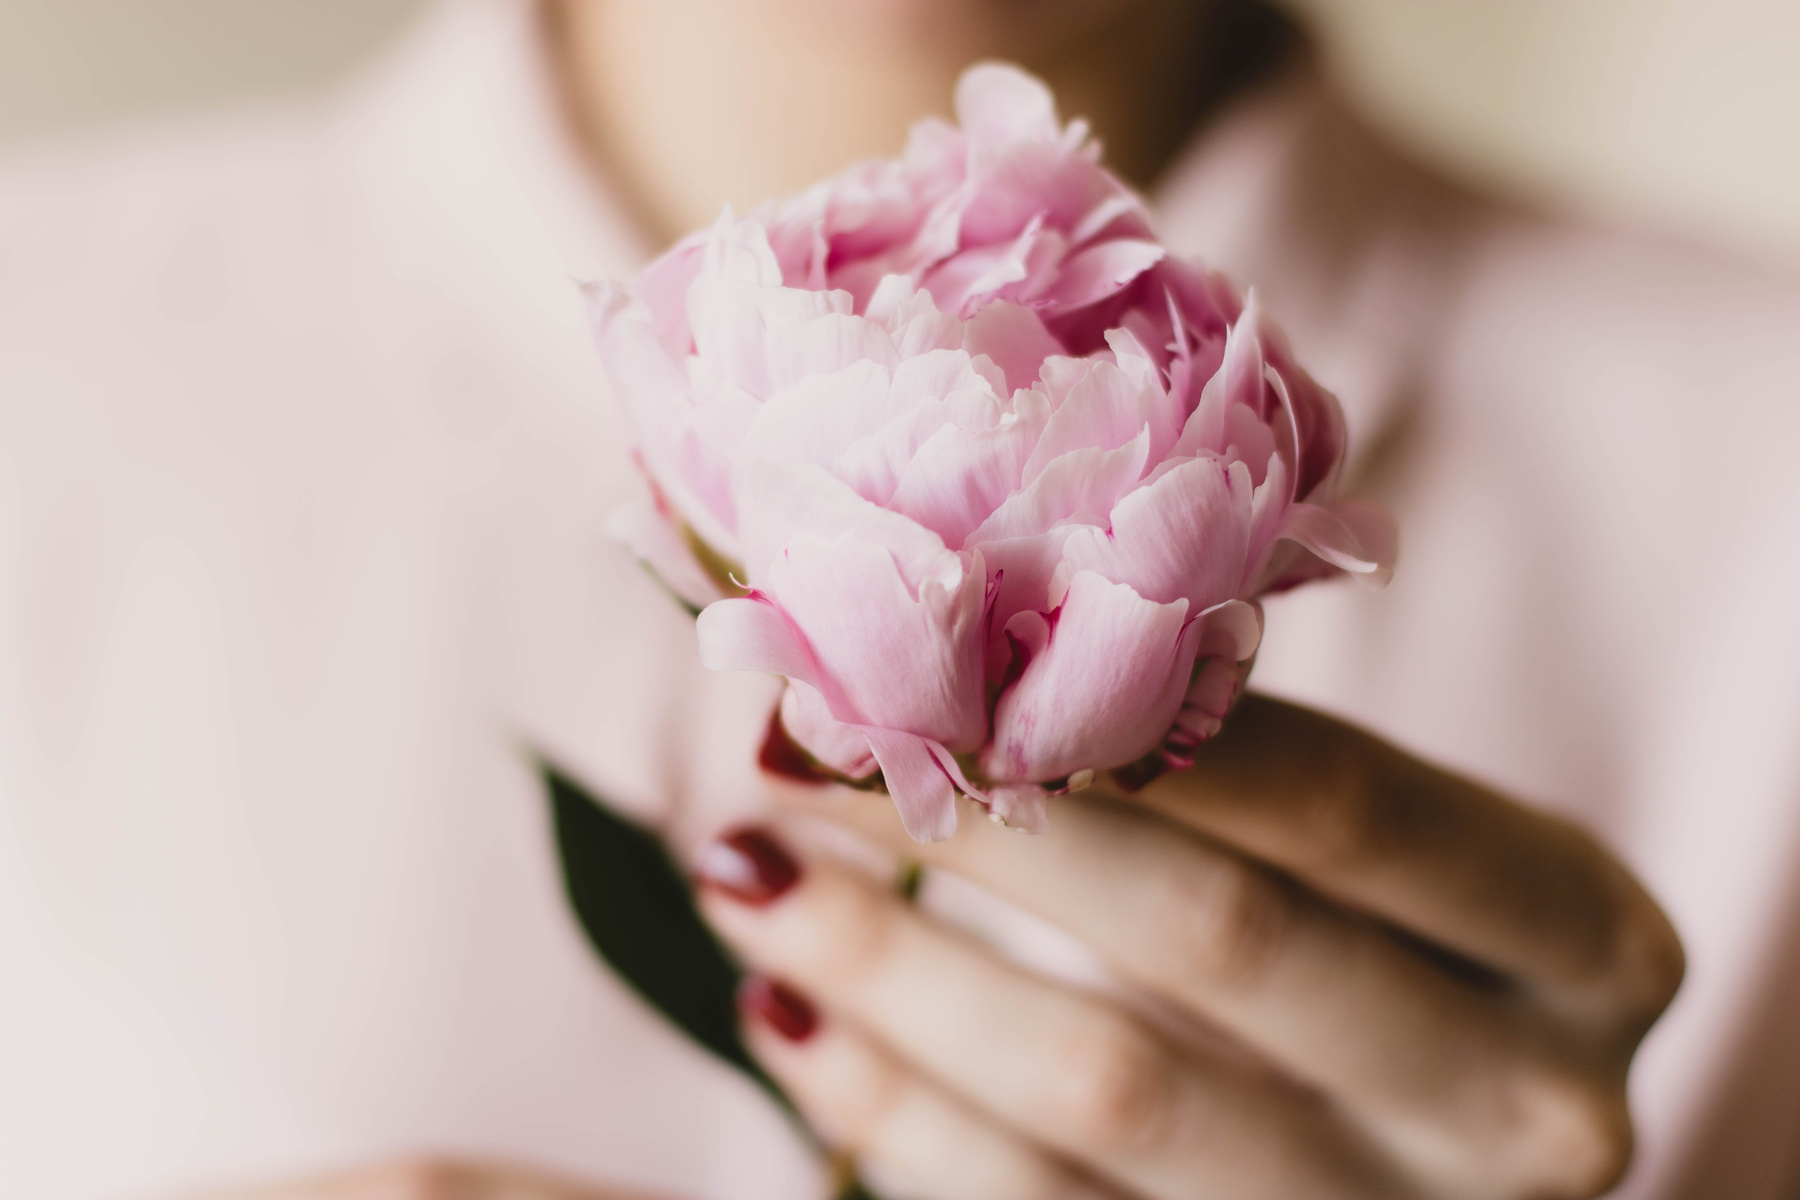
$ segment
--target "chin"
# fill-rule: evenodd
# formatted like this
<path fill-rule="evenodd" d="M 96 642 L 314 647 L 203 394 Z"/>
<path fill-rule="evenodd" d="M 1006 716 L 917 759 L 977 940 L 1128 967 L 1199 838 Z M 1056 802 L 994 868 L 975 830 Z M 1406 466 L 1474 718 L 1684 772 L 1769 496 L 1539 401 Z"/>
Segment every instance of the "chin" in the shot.
<path fill-rule="evenodd" d="M 801 11 L 806 17 L 855 35 L 903 40 L 934 49 L 954 51 L 961 56 L 978 55 L 1027 59 L 1054 54 L 1095 30 L 1134 12 L 1168 0 L 759 0 Z"/>

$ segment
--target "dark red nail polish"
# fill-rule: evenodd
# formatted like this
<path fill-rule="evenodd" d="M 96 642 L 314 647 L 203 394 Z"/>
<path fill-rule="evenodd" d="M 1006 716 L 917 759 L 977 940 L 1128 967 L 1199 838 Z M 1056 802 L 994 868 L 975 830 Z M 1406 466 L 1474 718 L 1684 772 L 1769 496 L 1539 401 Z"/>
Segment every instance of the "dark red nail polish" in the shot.
<path fill-rule="evenodd" d="M 700 883 L 747 904 L 760 907 L 771 903 L 792 888 L 801 876 L 801 865 L 770 833 L 758 827 L 746 826 L 729 831 L 701 849 L 694 862 L 694 870 Z"/>
<path fill-rule="evenodd" d="M 759 975 L 748 978 L 739 991 L 739 1003 L 745 1013 L 767 1025 L 788 1041 L 798 1043 L 811 1037 L 819 1025 L 817 1010 L 807 998 L 796 990 L 780 981 Z"/>

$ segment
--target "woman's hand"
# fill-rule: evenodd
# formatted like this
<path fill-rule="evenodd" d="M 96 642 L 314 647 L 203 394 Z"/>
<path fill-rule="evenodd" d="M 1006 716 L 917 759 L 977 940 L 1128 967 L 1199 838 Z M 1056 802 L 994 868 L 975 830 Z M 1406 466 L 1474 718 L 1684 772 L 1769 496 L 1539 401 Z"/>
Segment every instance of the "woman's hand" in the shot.
<path fill-rule="evenodd" d="M 351 1172 L 208 1194 L 196 1200 L 651 1200 L 642 1193 L 575 1184 L 518 1168 L 434 1158 L 415 1158 L 380 1164 Z"/>
<path fill-rule="evenodd" d="M 1632 877 L 1584 832 L 1424 764 L 1357 730 L 1301 708 L 1252 696 L 1194 766 L 1129 797 L 1097 788 L 1054 805 L 1050 834 L 1025 838 L 977 821 L 951 841 L 922 847 L 907 840 L 889 803 L 841 789 L 773 782 L 785 802 L 844 823 L 904 854 L 963 876 L 1081 938 L 1127 983 L 1230 1037 L 1213 1046 L 1167 1037 L 1114 1001 L 1023 971 L 906 905 L 890 888 L 816 855 L 802 863 L 765 831 L 742 831 L 708 847 L 698 860 L 708 918 L 762 976 L 745 992 L 752 1048 L 826 1135 L 935 1200 L 1024 1200 L 1107 1195 L 1228 1200 L 1594 1197 L 1618 1179 L 1631 1153 L 1624 1079 L 1637 1044 L 1677 989 L 1683 956 L 1668 921 Z"/>

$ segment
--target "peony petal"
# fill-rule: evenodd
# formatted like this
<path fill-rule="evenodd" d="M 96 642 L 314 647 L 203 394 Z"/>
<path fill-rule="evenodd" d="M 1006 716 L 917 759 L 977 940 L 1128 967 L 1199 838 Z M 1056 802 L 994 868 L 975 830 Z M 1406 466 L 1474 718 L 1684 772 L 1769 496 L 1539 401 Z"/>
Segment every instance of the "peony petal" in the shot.
<path fill-rule="evenodd" d="M 730 558 L 738 553 L 735 506 L 730 494 L 728 464 L 696 434 L 693 424 L 694 408 L 687 381 L 655 334 L 649 309 L 614 283 L 584 284 L 593 337 L 614 395 L 632 435 L 640 463 L 678 519 L 690 527 L 702 540 Z"/>
<path fill-rule="evenodd" d="M 996 593 L 991 603 L 988 679 L 998 681 L 1010 656 L 1005 630 L 1016 613 L 1046 611 L 1053 607 L 1050 597 L 1052 579 L 1062 556 L 1062 548 L 1067 539 L 1081 526 L 1062 526 L 1037 535 L 982 543 L 980 547 L 989 576 L 996 581 Z"/>
<path fill-rule="evenodd" d="M 965 325 L 964 349 L 972 355 L 985 355 L 1003 371 L 1008 391 L 1029 387 L 1037 381 L 1046 358 L 1065 353 L 1061 343 L 1047 330 L 1039 316 L 1028 308 L 1006 301 L 996 301 L 983 307 Z"/>
<path fill-rule="evenodd" d="M 1097 303 L 1114 295 L 1163 258 L 1167 252 L 1157 242 L 1146 239 L 1120 239 L 1103 241 L 1063 261 L 1056 283 L 1042 295 L 1041 301 L 1065 311 Z"/>
<path fill-rule="evenodd" d="M 1007 407 L 994 392 L 999 372 L 983 357 L 972 358 L 960 351 L 933 351 L 928 355 L 902 363 L 890 389 L 889 410 L 897 414 L 886 425 L 848 446 L 830 465 L 830 470 L 866 499 L 880 505 L 888 505 L 914 457 L 932 437 L 947 427 L 966 432 L 995 431 L 1008 419 Z M 1046 415 L 1028 403 L 1011 419 L 1016 427 L 1009 436 L 1030 444 Z M 1016 469 L 1008 487 L 1016 481 Z"/>
<path fill-rule="evenodd" d="M 990 542 L 1042 534 L 1064 521 L 1077 520 L 1104 527 L 1117 500 L 1142 478 L 1148 455 L 1149 433 L 1147 427 L 1129 442 L 1112 450 L 1078 449 L 1052 460 L 1030 484 L 1010 497 L 964 541 L 967 549 Z"/>
<path fill-rule="evenodd" d="M 802 320 L 766 318 L 766 349 L 768 368 L 768 389 L 764 396 L 814 376 L 834 374 L 863 364 L 875 364 L 891 371 L 899 366 L 899 355 L 887 331 L 874 322 L 845 313 L 833 313 Z"/>
<path fill-rule="evenodd" d="M 758 407 L 739 444 L 738 454 L 784 462 L 810 462 L 828 466 L 853 443 L 879 429 L 900 415 L 887 369 L 877 362 L 858 361 L 839 371 L 818 374 L 776 392 Z"/>
<path fill-rule="evenodd" d="M 703 267 L 708 233 L 700 232 L 689 236 L 667 251 L 642 272 L 632 284 L 632 293 L 646 304 L 652 314 L 655 332 L 667 352 L 675 359 L 693 352 L 693 340 L 686 313 L 686 292 Z"/>
<path fill-rule="evenodd" d="M 1060 260 L 1063 247 L 1062 238 L 1053 231 L 1043 231 L 1041 216 L 1030 220 L 1019 234 L 1010 241 L 971 248 L 944 261 L 926 275 L 922 282 L 940 309 L 967 319 L 986 301 L 1010 285 L 1019 284 L 1032 276 L 1034 264 L 1040 277 L 1048 268 L 1039 249 L 1040 240 L 1047 234 L 1052 243 L 1044 248 L 1054 260 Z"/>
<path fill-rule="evenodd" d="M 786 464 L 761 459 L 740 463 L 734 474 L 734 491 L 740 506 L 742 561 L 748 583 L 761 586 L 774 557 L 805 533 L 822 538 L 850 535 L 891 552 L 908 587 L 916 592 L 923 580 L 941 571 L 946 547 L 940 537 L 902 515 L 869 502 L 823 468 L 811 463 Z"/>
<path fill-rule="evenodd" d="M 1347 436 L 1342 409 L 1335 397 L 1298 366 L 1281 331 L 1259 315 L 1267 374 L 1283 401 L 1294 427 L 1297 446 L 1295 493 L 1301 500 L 1317 495 L 1329 495 L 1343 462 L 1347 446 Z"/>
<path fill-rule="evenodd" d="M 1334 509 L 1308 503 L 1290 505 L 1280 536 L 1297 543 L 1316 556 L 1335 567 L 1363 578 L 1375 586 L 1384 585 L 1392 576 L 1397 540 L 1392 520 L 1377 506 L 1347 501 Z"/>
<path fill-rule="evenodd" d="M 1002 63 L 984 61 L 965 70 L 956 84 L 954 106 L 959 126 L 966 138 L 1002 145 L 1020 141 L 1054 141 L 1063 133 L 1052 93 L 1040 80 L 1016 67 Z"/>
<path fill-rule="evenodd" d="M 1086 768 L 1101 770 L 1132 762 L 1158 745 L 1181 705 L 1195 655 L 1199 627 L 1188 619 L 1185 599 L 1164 605 L 1140 598 L 1128 585 L 1113 583 L 1090 571 L 1075 574 L 1043 649 L 1032 657 L 1015 684 L 1000 696 L 995 713 L 993 739 L 980 758 L 984 775 L 997 782 L 1043 782 Z"/>
<path fill-rule="evenodd" d="M 858 726 L 840 721 L 833 717 L 823 696 L 815 687 L 791 678 L 780 704 L 781 722 L 791 738 L 821 764 L 846 778 L 861 779 L 871 774 L 876 767 L 866 734 Z"/>
<path fill-rule="evenodd" d="M 1069 237 L 1071 245 L 1080 246 L 1103 233 L 1116 224 L 1115 235 L 1125 237 L 1149 237 L 1151 231 L 1147 212 L 1141 199 L 1128 190 L 1121 188 L 1113 194 L 1104 198 L 1090 209 L 1071 230 Z"/>
<path fill-rule="evenodd" d="M 909 835 L 919 842 L 941 841 L 952 836 L 957 829 L 956 789 L 932 752 L 927 739 L 889 729 L 869 727 L 864 730 L 874 756 L 881 768 L 884 781 Z"/>
<path fill-rule="evenodd" d="M 726 205 L 704 239 L 703 274 L 723 279 L 738 281 L 765 288 L 779 288 L 783 282 L 782 272 L 763 225 L 755 220 L 734 218 L 730 206 Z"/>
<path fill-rule="evenodd" d="M 941 426 L 919 449 L 907 465 L 888 504 L 940 535 L 948 546 L 961 546 L 969 533 L 984 522 L 1015 488 L 1036 432 L 1016 421 L 996 428 L 971 432 L 952 424 Z"/>
<path fill-rule="evenodd" d="M 1266 393 L 1263 355 L 1256 309 L 1251 305 L 1227 335 L 1222 362 L 1204 385 L 1198 403 L 1169 452 L 1171 456 L 1190 456 L 1207 452 L 1224 454 L 1230 445 L 1229 421 L 1234 407 L 1245 406 L 1249 416 L 1266 424 L 1270 407 Z"/>
<path fill-rule="evenodd" d="M 1263 630 L 1262 615 L 1259 606 L 1240 600 L 1234 599 L 1204 610 L 1199 616 L 1203 629 L 1197 648 L 1197 656 L 1225 658 L 1234 663 L 1245 662 L 1254 656 L 1260 644 Z"/>
<path fill-rule="evenodd" d="M 1043 788 L 1033 784 L 1012 784 L 991 789 L 988 794 L 990 812 L 1006 827 L 1034 834 L 1040 834 L 1048 830 L 1047 794 Z"/>
<path fill-rule="evenodd" d="M 1164 397 L 1159 387 L 1141 385 L 1114 363 L 1103 360 L 1061 360 L 1048 367 L 1068 389 L 1055 408 L 1023 469 L 1023 483 L 1030 484 L 1052 460 L 1071 451 L 1091 447 L 1107 451 L 1128 443 L 1162 414 Z M 1064 362 L 1080 361 L 1080 372 L 1064 374 Z M 1153 430 L 1145 451 L 1158 440 Z"/>
<path fill-rule="evenodd" d="M 959 751 L 973 750 L 986 737 L 985 674 L 987 579 L 979 553 L 965 562 L 961 556 L 940 550 L 936 574 L 913 585 L 903 578 L 893 555 L 881 545 L 846 536 L 827 539 L 803 533 L 776 557 L 768 573 L 768 593 L 811 650 L 813 677 L 837 720 L 901 730 L 935 740 Z"/>
<path fill-rule="evenodd" d="M 1252 490 L 1242 482 L 1234 488 L 1232 470 L 1220 459 L 1208 457 L 1179 462 L 1153 481 L 1123 497 L 1111 512 L 1111 529 L 1083 528 L 1072 533 L 1064 550 L 1061 580 L 1083 570 L 1092 570 L 1115 582 L 1129 584 L 1140 596 L 1163 604 L 1184 598 L 1194 613 L 1240 595 L 1247 583 Z"/>
<path fill-rule="evenodd" d="M 695 621 L 702 664 L 713 670 L 756 671 L 781 675 L 789 679 L 829 687 L 803 635 L 767 597 L 757 592 L 747 597 L 721 600 L 706 607 Z"/>

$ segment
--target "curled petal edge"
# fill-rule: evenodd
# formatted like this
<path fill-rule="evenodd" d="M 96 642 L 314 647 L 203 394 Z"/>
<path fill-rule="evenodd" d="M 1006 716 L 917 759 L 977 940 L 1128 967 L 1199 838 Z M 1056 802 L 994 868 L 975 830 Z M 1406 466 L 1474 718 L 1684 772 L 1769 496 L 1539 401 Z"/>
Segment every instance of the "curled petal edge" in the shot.
<path fill-rule="evenodd" d="M 1306 502 L 1291 504 L 1278 536 L 1293 541 L 1322 560 L 1374 587 L 1384 586 L 1392 577 L 1397 548 L 1397 532 L 1390 516 L 1378 506 L 1358 501 L 1342 501 L 1330 508 Z"/>
<path fill-rule="evenodd" d="M 713 670 L 759 670 L 809 684 L 820 692 L 835 715 L 864 733 L 908 834 L 920 842 L 943 840 L 954 834 L 957 826 L 955 795 L 960 790 L 986 804 L 989 797 L 970 784 L 953 755 L 942 744 L 919 735 L 869 724 L 859 719 L 833 681 L 822 672 L 803 634 L 768 597 L 752 590 L 749 596 L 718 601 L 701 611 L 697 624 L 702 664 Z"/>

